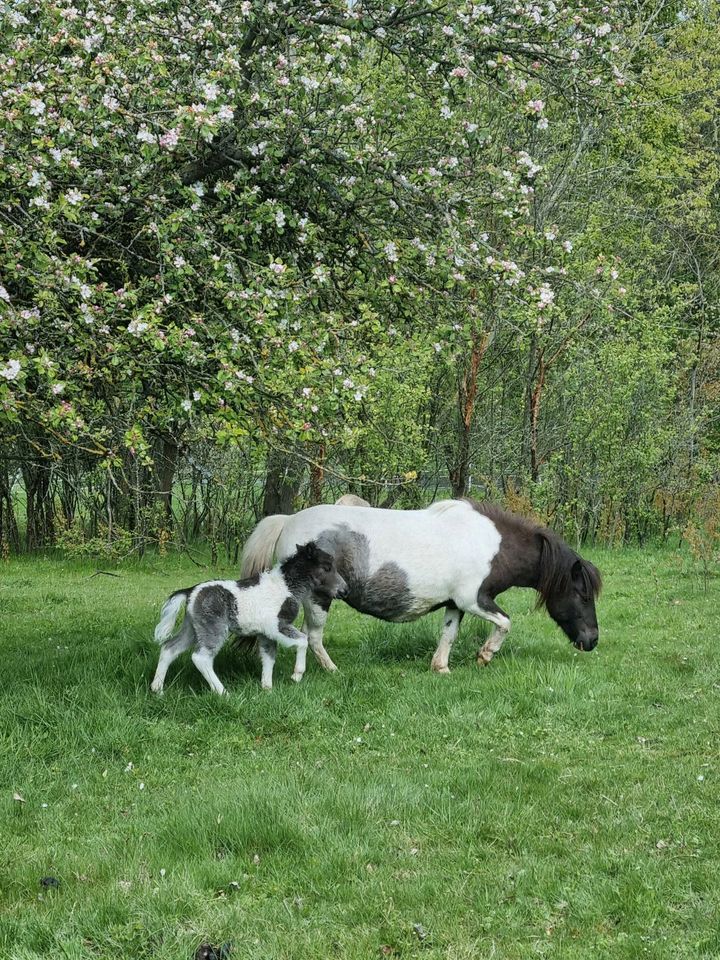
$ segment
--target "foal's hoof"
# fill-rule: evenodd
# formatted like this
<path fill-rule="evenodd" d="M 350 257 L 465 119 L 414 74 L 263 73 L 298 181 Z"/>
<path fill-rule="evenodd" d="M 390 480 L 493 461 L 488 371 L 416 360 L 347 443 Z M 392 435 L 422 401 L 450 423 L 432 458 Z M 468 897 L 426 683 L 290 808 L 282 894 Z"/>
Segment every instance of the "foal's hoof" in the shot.
<path fill-rule="evenodd" d="M 159 696 L 163 695 L 164 689 L 162 684 L 157 684 L 153 682 L 150 688 L 153 693 Z"/>
<path fill-rule="evenodd" d="M 485 667 L 489 665 L 492 658 L 492 654 L 489 655 L 485 654 L 484 655 L 482 651 L 477 654 L 477 663 L 478 667 Z"/>
<path fill-rule="evenodd" d="M 444 675 L 450 674 L 450 668 L 447 666 L 437 666 L 431 664 L 431 668 L 432 672 L 439 674 Z"/>
<path fill-rule="evenodd" d="M 302 680 L 305 674 L 296 672 L 292 674 L 291 679 L 296 683 L 300 683 Z"/>

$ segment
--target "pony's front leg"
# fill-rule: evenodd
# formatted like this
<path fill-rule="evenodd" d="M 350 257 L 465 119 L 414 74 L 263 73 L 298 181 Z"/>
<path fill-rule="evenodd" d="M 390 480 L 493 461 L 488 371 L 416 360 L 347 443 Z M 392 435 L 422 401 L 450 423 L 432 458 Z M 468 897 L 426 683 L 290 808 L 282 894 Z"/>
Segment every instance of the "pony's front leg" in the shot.
<path fill-rule="evenodd" d="M 326 606 L 311 598 L 303 603 L 305 620 L 304 625 L 306 629 L 309 644 L 317 660 L 324 669 L 331 672 L 337 671 L 337 667 L 331 659 L 323 645 L 323 632 L 329 608 L 329 600 Z"/>
<path fill-rule="evenodd" d="M 431 662 L 431 670 L 443 674 L 450 674 L 449 658 L 452 647 L 457 635 L 464 613 L 455 607 L 446 607 L 443 628 L 439 643 Z"/>
<path fill-rule="evenodd" d="M 486 642 L 477 654 L 477 662 L 479 666 L 485 666 L 489 664 L 495 653 L 499 651 L 510 629 L 511 623 L 509 616 L 489 597 L 479 596 L 476 604 L 472 605 L 468 610 L 493 624 L 495 628 Z"/>

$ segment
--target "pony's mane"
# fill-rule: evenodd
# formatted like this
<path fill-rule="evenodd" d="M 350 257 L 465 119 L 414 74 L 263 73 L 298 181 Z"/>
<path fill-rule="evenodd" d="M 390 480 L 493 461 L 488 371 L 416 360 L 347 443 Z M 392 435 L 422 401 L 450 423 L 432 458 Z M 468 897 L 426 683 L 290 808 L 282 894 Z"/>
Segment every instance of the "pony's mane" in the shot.
<path fill-rule="evenodd" d="M 599 572 L 595 566 L 578 555 L 558 534 L 530 519 L 514 514 L 491 502 L 479 502 L 466 497 L 467 502 L 477 511 L 492 521 L 500 529 L 510 530 L 517 535 L 527 538 L 539 537 L 540 543 L 539 579 L 537 586 L 539 607 L 545 605 L 554 598 L 566 595 L 572 587 L 573 569 L 578 562 L 584 586 L 583 594 L 586 599 L 599 597 L 602 586 L 602 580 Z"/>
<path fill-rule="evenodd" d="M 554 532 L 545 528 L 538 527 L 537 531 L 541 538 L 540 573 L 538 585 L 538 606 L 547 605 L 548 601 L 567 594 L 573 587 L 573 571 L 578 563 L 583 583 L 582 595 L 585 601 L 599 597 L 602 586 L 601 575 L 594 565 L 581 557 L 574 551 Z"/>

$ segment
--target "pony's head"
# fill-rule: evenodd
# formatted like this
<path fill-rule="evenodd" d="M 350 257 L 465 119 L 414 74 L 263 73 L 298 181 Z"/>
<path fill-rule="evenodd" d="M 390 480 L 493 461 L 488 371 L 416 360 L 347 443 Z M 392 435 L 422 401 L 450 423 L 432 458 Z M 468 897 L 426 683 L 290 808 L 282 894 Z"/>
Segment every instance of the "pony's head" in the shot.
<path fill-rule="evenodd" d="M 590 651 L 597 645 L 599 634 L 595 605 L 595 600 L 600 592 L 602 584 L 600 573 L 594 565 L 580 557 L 555 535 L 544 531 L 540 534 L 541 544 L 538 588 L 540 605 L 545 605 L 550 615 L 579 650 Z"/>

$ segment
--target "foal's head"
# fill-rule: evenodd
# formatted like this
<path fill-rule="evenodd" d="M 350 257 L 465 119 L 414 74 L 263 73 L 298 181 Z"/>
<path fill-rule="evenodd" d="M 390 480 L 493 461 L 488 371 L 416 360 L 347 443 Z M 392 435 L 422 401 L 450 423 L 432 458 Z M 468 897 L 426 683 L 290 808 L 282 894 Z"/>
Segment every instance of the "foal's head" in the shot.
<path fill-rule="evenodd" d="M 319 547 L 314 540 L 302 545 L 296 545 L 296 552 L 282 564 L 283 573 L 289 585 L 300 592 L 310 593 L 328 599 L 340 598 L 347 590 L 347 584 L 337 570 L 334 556 Z"/>
<path fill-rule="evenodd" d="M 602 584 L 599 572 L 593 564 L 581 558 L 556 536 L 543 532 L 540 557 L 539 602 L 545 605 L 550 615 L 579 650 L 590 651 L 597 645 L 599 634 L 594 600 L 599 595 Z"/>

